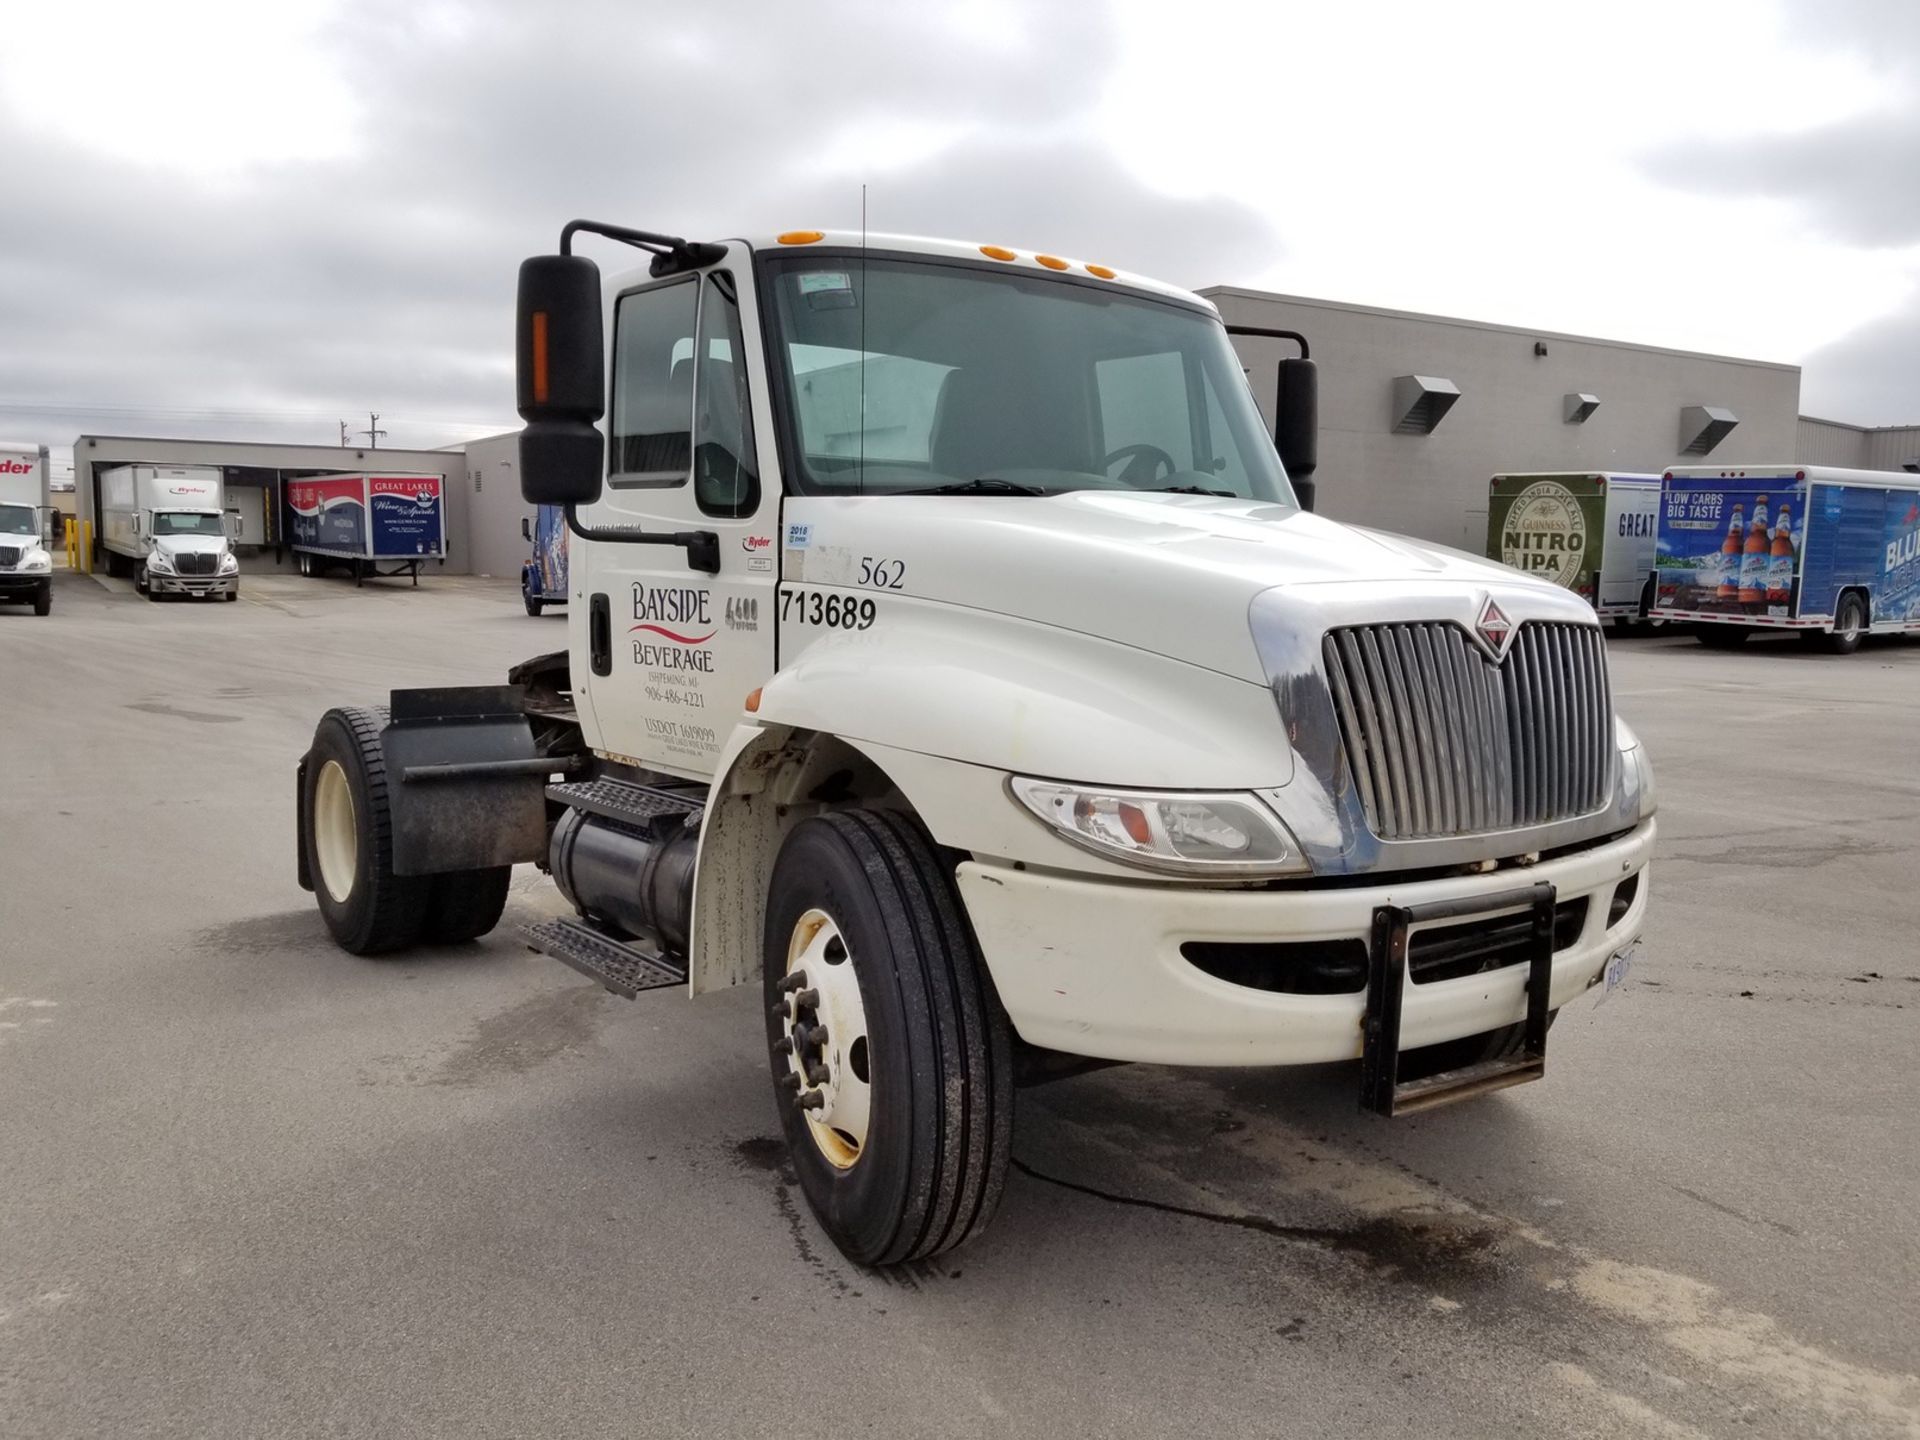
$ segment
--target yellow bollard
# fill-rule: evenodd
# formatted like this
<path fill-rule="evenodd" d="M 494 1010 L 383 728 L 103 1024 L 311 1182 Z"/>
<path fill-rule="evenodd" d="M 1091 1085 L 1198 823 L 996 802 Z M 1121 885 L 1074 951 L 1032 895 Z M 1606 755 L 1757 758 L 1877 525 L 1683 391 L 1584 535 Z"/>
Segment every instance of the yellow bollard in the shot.
<path fill-rule="evenodd" d="M 81 558 L 83 571 L 89 575 L 93 573 L 92 537 L 93 523 L 90 519 L 81 524 Z"/>

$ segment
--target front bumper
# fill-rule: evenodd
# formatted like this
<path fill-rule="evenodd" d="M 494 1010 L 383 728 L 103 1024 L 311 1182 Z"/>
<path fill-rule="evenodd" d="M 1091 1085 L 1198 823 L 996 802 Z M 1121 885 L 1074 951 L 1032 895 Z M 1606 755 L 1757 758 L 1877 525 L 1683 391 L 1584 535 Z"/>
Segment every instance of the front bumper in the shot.
<path fill-rule="evenodd" d="M 154 592 L 162 594 L 180 593 L 196 595 L 221 595 L 238 590 L 239 577 L 236 573 L 220 576 L 183 576 L 147 570 L 147 584 Z"/>
<path fill-rule="evenodd" d="M 52 574 L 48 571 L 28 572 L 0 572 L 0 594 L 13 598 L 27 598 L 50 584 Z"/>
<path fill-rule="evenodd" d="M 1572 943 L 1553 953 L 1549 1008 L 1563 1006 L 1599 981 L 1609 957 L 1638 937 L 1646 914 L 1656 823 L 1650 818 L 1619 839 L 1523 869 L 1363 887 L 1242 891 L 1094 880 L 969 861 L 958 868 L 959 887 L 997 990 L 1019 1035 L 1035 1045 L 1092 1058 L 1202 1066 L 1279 1066 L 1360 1058 L 1365 990 L 1333 995 L 1286 994 L 1234 984 L 1204 972 L 1182 956 L 1183 942 L 1257 943 L 1371 938 L 1376 907 L 1470 899 L 1544 881 L 1553 884 L 1560 903 L 1586 898 L 1585 917 Z M 1400 1046 L 1415 1048 L 1519 1023 L 1526 1018 L 1525 964 L 1460 978 L 1404 985 Z M 1617 923 L 1606 923 L 1615 887 L 1639 874 L 1633 901 Z"/>

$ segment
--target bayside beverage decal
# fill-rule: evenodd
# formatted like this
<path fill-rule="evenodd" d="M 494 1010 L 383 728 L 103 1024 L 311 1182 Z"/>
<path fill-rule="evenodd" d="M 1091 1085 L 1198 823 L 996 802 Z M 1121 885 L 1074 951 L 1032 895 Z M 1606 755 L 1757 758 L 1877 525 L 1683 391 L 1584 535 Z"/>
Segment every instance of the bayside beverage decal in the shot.
<path fill-rule="evenodd" d="M 636 623 L 630 627 L 636 667 L 708 674 L 713 673 L 713 652 L 706 648 L 718 631 L 710 617 L 710 591 L 689 586 L 652 586 L 636 583 L 633 588 L 633 617 Z"/>

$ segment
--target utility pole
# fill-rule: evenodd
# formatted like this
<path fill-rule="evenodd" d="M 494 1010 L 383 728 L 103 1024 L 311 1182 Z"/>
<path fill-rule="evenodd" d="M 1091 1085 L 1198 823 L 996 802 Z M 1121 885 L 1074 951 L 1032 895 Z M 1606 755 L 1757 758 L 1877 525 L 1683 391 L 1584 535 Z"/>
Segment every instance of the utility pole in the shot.
<path fill-rule="evenodd" d="M 388 432 L 378 427 L 379 416 L 377 412 L 370 412 L 370 426 L 366 431 L 358 432 L 369 435 L 370 448 L 377 449 L 379 438 L 384 437 Z"/>
<path fill-rule="evenodd" d="M 341 448 L 346 448 L 348 443 L 348 423 L 343 419 L 338 421 L 339 431 L 339 444 Z"/>

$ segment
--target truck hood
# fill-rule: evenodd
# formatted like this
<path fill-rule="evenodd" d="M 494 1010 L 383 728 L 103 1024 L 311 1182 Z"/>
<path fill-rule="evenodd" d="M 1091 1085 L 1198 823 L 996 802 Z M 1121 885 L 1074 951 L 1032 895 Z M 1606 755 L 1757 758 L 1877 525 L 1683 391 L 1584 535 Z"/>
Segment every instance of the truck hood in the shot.
<path fill-rule="evenodd" d="M 1467 553 L 1254 500 L 1107 491 L 1079 491 L 1044 497 L 979 495 L 951 496 L 793 497 L 788 503 L 781 569 L 787 583 L 841 585 L 985 610 L 1091 634 L 1264 685 L 1268 678 L 1250 632 L 1249 608 L 1256 596 L 1271 589 L 1345 585 L 1350 593 L 1388 600 L 1394 590 L 1502 593 L 1577 616 L 1585 610 L 1567 591 Z"/>

